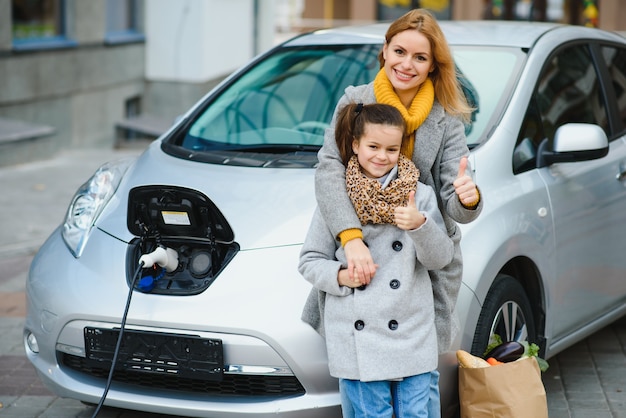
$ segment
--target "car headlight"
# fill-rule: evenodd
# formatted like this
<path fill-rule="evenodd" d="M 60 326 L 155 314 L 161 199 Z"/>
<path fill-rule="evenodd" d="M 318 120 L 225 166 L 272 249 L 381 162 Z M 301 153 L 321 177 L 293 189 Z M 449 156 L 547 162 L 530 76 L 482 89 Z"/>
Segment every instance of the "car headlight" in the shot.
<path fill-rule="evenodd" d="M 90 179 L 79 188 L 72 199 L 67 212 L 62 234 L 64 240 L 69 249 L 76 258 L 80 257 L 89 237 L 96 220 L 117 189 L 124 174 L 135 158 L 131 157 L 106 163 L 99 168 Z"/>

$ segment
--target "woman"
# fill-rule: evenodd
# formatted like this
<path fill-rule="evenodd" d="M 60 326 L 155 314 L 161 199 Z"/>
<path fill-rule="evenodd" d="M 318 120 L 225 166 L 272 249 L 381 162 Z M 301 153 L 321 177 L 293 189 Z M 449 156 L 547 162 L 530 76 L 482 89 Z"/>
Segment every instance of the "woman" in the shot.
<path fill-rule="evenodd" d="M 440 353 L 448 350 L 458 328 L 453 313 L 462 279 L 462 258 L 460 248 L 461 235 L 457 223 L 469 223 L 479 215 L 483 206 L 478 189 L 470 176 L 466 174 L 468 149 L 466 144 L 464 122 L 469 120 L 471 110 L 461 91 L 451 53 L 442 31 L 433 15 L 423 9 L 415 9 L 398 18 L 388 28 L 379 58 L 381 69 L 374 81 L 366 85 L 348 87 L 337 105 L 338 110 L 349 103 L 379 103 L 390 104 L 400 110 L 406 122 L 408 139 L 401 152 L 413 161 L 421 173 L 420 181 L 431 186 L 435 191 L 448 234 L 453 241 L 455 250 L 452 262 L 442 269 L 430 272 L 433 290 L 438 347 Z M 350 275 L 356 274 L 361 282 L 367 284 L 374 278 L 377 260 L 373 260 L 362 238 L 361 226 L 345 188 L 345 170 L 334 138 L 335 114 L 318 155 L 319 165 L 316 171 L 316 198 L 322 215 L 331 232 L 340 239 L 345 251 Z M 323 335 L 323 298 L 315 288 L 307 301 L 302 318 Z M 434 371 L 432 385 L 438 385 L 438 373 Z M 438 410 L 438 399 L 433 399 L 432 411 Z"/>

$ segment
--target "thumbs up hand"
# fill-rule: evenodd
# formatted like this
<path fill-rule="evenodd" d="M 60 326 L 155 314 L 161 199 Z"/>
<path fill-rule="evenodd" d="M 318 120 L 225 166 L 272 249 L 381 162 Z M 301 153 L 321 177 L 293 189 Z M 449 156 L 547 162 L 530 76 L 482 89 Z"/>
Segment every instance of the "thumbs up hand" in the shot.
<path fill-rule="evenodd" d="M 419 210 L 416 205 L 415 198 L 415 191 L 410 191 L 407 206 L 400 206 L 395 208 L 394 217 L 395 222 L 400 229 L 407 230 L 412 230 L 420 227 L 427 220 Z"/>
<path fill-rule="evenodd" d="M 472 178 L 466 174 L 467 164 L 468 164 L 467 157 L 462 157 L 460 161 L 459 168 L 456 180 L 453 183 L 455 190 L 460 202 L 467 207 L 473 207 L 479 202 L 479 194 L 476 186 Z"/>

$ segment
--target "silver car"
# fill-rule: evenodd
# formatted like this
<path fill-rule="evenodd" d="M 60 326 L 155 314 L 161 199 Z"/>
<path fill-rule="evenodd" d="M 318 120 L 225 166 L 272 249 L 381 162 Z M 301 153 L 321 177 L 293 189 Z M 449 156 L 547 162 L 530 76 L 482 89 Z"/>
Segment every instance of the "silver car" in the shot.
<path fill-rule="evenodd" d="M 379 68 L 377 58 L 387 24 L 319 31 L 299 36 L 265 53 L 223 81 L 137 159 L 116 161 L 103 166 L 78 190 L 69 207 L 66 221 L 50 236 L 33 261 L 27 284 L 28 311 L 24 331 L 25 352 L 47 386 L 57 395 L 91 403 L 179 416 L 212 417 L 331 417 L 340 415 L 337 381 L 329 376 L 324 340 L 299 317 L 310 286 L 296 271 L 300 248 L 316 204 L 313 181 L 317 153 L 336 104 L 346 86 L 371 82 Z M 464 278 L 457 306 L 461 330 L 450 352 L 440 357 L 443 416 L 453 416 L 458 407 L 456 348 L 482 354 L 493 333 L 505 340 L 536 341 L 546 359 L 626 314 L 626 260 L 622 246 L 626 231 L 626 40 L 618 35 L 587 28 L 550 24 L 480 21 L 441 23 L 451 45 L 464 91 L 476 110 L 466 128 L 473 174 L 484 199 L 484 210 L 477 220 L 463 227 Z"/>

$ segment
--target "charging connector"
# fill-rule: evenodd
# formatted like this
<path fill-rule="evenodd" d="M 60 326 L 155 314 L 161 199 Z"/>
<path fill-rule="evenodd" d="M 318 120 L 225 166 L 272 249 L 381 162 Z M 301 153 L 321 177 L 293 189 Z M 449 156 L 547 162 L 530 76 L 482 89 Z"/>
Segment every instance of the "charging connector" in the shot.
<path fill-rule="evenodd" d="M 137 285 L 138 290 L 147 293 L 153 290 L 156 281 L 162 277 L 166 271 L 169 273 L 175 271 L 178 267 L 178 253 L 173 249 L 160 245 L 152 252 L 141 256 L 139 260 L 139 265 L 145 269 L 148 268 L 153 268 L 156 263 L 161 267 L 161 274 L 156 277 L 149 275 L 142 277 L 139 281 Z"/>
<path fill-rule="evenodd" d="M 157 264 L 163 268 L 169 273 L 170 273 L 176 270 L 178 266 L 178 253 L 173 249 L 163 246 L 159 246 L 151 253 L 142 255 L 139 260 L 140 265 L 142 262 L 144 268 L 150 268 L 156 264 Z"/>

